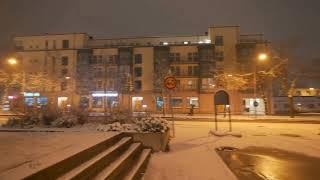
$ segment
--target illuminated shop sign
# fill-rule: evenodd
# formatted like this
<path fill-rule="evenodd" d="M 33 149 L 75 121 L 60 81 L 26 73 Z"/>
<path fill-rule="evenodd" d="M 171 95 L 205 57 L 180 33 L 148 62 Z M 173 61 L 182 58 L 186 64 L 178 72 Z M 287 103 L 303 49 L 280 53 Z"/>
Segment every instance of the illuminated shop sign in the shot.
<path fill-rule="evenodd" d="M 96 92 L 92 93 L 92 96 L 95 97 L 117 97 L 118 95 L 118 93 L 113 91 L 108 91 L 110 92 L 106 91 L 108 92 Z"/>
<path fill-rule="evenodd" d="M 37 92 L 33 93 L 29 92 L 25 92 L 23 93 L 25 97 L 39 97 L 40 95 L 41 94 Z"/>

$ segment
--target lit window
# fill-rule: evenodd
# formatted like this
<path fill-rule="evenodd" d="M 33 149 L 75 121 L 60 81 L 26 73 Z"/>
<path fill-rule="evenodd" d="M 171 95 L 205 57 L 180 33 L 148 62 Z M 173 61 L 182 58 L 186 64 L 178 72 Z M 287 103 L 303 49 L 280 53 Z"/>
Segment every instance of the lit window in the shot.
<path fill-rule="evenodd" d="M 103 97 L 93 97 L 92 100 L 92 107 L 95 108 L 102 108 L 103 106 Z"/>
<path fill-rule="evenodd" d="M 187 97 L 187 104 L 190 108 L 192 104 L 193 105 L 195 106 L 193 107 L 199 107 L 199 101 L 198 97 Z"/>

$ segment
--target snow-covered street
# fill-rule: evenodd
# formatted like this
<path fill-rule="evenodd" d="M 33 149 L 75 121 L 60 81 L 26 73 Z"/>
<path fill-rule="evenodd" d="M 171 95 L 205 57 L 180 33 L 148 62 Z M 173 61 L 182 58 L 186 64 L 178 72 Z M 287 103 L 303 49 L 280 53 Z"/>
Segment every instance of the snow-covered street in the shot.
<path fill-rule="evenodd" d="M 252 146 L 276 148 L 288 151 L 300 153 L 316 157 L 320 157 L 320 124 L 266 123 L 233 123 L 233 130 L 242 134 L 241 138 L 229 136 L 219 137 L 209 135 L 208 132 L 215 127 L 213 122 L 190 122 L 180 121 L 175 123 L 175 129 L 176 133 L 170 144 L 170 152 L 166 152 L 154 154 L 151 159 L 145 177 L 146 180 L 163 180 L 168 179 L 191 180 L 195 179 L 210 180 L 231 180 L 236 178 L 223 162 L 215 151 L 215 147 L 226 146 L 241 148 Z M 228 131 L 228 123 L 219 123 L 219 130 Z"/>

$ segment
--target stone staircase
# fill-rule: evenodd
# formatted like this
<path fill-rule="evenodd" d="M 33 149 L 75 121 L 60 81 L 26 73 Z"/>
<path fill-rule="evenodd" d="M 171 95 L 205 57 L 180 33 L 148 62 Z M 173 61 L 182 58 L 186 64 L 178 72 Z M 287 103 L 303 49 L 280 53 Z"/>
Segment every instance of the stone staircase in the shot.
<path fill-rule="evenodd" d="M 96 145 L 74 155 L 49 167 L 39 171 L 23 179 L 57 179 L 61 180 L 72 179 L 95 179 L 122 180 L 120 179 L 131 180 L 141 179 L 146 167 L 151 154 L 152 149 L 144 148 L 140 142 L 133 142 L 132 137 L 127 136 L 124 134 L 118 134 Z"/>

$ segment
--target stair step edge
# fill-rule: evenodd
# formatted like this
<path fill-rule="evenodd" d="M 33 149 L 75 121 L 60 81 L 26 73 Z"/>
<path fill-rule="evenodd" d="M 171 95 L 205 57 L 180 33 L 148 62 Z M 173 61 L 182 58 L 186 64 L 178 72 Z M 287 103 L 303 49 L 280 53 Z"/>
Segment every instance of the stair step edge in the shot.
<path fill-rule="evenodd" d="M 83 171 L 96 163 L 101 159 L 114 151 L 115 151 L 120 147 L 132 140 L 132 138 L 130 137 L 123 137 L 121 140 L 112 146 L 108 148 L 104 151 L 95 156 L 91 159 L 78 166 L 65 174 L 58 178 L 58 180 L 62 180 L 71 179 Z"/>
<path fill-rule="evenodd" d="M 124 161 L 132 155 L 142 144 L 140 143 L 133 143 L 120 157 L 113 162 L 107 167 L 98 174 L 94 179 L 96 180 L 100 180 L 105 179 L 111 175 L 122 163 Z"/>
<path fill-rule="evenodd" d="M 134 179 L 136 175 L 142 167 L 146 162 L 151 154 L 152 150 L 150 149 L 143 149 L 143 150 L 137 162 L 137 163 L 134 164 L 134 166 L 130 171 L 125 177 L 124 180 L 132 180 Z"/>

